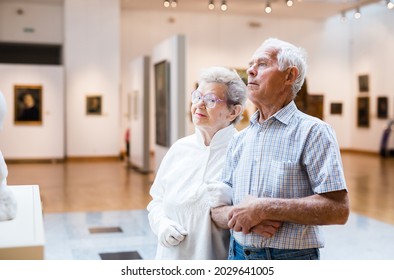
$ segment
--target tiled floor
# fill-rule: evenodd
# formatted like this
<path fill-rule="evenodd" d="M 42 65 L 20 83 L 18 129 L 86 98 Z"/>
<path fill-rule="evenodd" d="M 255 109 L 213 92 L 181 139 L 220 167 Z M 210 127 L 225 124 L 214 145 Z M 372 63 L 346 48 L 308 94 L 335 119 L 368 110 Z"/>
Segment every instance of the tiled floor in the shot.
<path fill-rule="evenodd" d="M 137 252 L 142 259 L 153 259 L 155 254 L 156 239 L 149 227 L 146 210 L 131 210 L 129 211 L 85 212 L 75 213 L 45 214 L 44 219 L 46 238 L 45 258 L 60 260 L 96 260 L 103 259 L 103 256 L 111 259 L 138 258 Z M 326 240 L 326 247 L 321 250 L 321 259 L 326 260 L 394 260 L 394 226 L 352 213 L 347 224 L 343 226 L 328 226 L 322 227 Z M 90 234 L 89 228 L 100 228 L 103 227 L 120 227 L 122 232 Z M 120 253 L 110 255 L 107 253 Z"/>

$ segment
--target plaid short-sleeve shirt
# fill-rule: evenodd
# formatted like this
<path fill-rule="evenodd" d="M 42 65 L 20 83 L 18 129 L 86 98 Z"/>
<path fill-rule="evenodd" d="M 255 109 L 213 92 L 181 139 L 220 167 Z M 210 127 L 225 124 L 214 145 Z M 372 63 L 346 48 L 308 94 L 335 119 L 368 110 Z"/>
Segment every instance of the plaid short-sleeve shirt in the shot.
<path fill-rule="evenodd" d="M 250 125 L 234 137 L 228 148 L 226 162 L 222 176 L 222 181 L 233 188 L 233 202 L 235 206 L 247 195 L 259 197 L 286 198 L 300 198 L 312 195 L 347 189 L 345 181 L 339 147 L 334 132 L 330 126 L 321 120 L 305 114 L 298 110 L 294 102 L 292 102 L 262 123 L 258 122 L 259 112 L 255 113 L 251 119 Z M 273 237 L 267 238 L 252 233 L 246 235 L 241 232 L 233 232 L 234 238 L 242 245 L 260 248 L 267 247 L 281 249 L 296 249 L 319 248 L 324 246 L 324 242 L 318 226 L 303 225 L 285 222 Z"/>

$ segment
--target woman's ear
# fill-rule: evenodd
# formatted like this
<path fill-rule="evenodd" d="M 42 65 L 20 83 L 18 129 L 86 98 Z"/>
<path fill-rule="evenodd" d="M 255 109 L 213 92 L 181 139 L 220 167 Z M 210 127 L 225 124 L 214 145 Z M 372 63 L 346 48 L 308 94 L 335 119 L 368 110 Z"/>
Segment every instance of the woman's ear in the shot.
<path fill-rule="evenodd" d="M 242 110 L 242 106 L 239 104 L 235 105 L 233 105 L 229 116 L 230 122 L 232 122 L 235 118 L 236 120 L 236 117 L 240 115 Z"/>

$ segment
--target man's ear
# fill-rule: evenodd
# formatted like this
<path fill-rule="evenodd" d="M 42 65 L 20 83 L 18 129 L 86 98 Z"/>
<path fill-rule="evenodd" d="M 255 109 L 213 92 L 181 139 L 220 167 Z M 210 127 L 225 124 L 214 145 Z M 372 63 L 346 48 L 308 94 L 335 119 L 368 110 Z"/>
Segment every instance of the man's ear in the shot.
<path fill-rule="evenodd" d="M 290 67 L 287 71 L 286 79 L 286 83 L 291 84 L 293 84 L 296 79 L 298 75 L 298 71 L 299 72 L 297 67 L 293 66 L 294 67 Z"/>
<path fill-rule="evenodd" d="M 235 105 L 233 105 L 231 111 L 229 118 L 231 122 L 238 116 L 241 114 L 242 106 L 239 104 Z"/>

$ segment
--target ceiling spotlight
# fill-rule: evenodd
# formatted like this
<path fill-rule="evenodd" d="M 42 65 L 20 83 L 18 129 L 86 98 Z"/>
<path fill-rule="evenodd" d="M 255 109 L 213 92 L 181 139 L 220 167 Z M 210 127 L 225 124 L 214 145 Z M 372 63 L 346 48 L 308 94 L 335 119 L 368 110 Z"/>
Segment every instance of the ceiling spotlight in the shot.
<path fill-rule="evenodd" d="M 176 8 L 177 6 L 177 0 L 172 0 L 171 5 L 171 7 Z"/>
<path fill-rule="evenodd" d="M 393 4 L 390 0 L 386 0 L 387 8 L 389 9 L 393 9 L 394 7 L 394 2 Z"/>
<path fill-rule="evenodd" d="M 286 0 L 286 5 L 289 7 L 293 6 L 293 1 L 291 0 Z"/>
<path fill-rule="evenodd" d="M 166 8 L 170 6 L 170 4 L 169 0 L 164 0 L 164 4 L 163 2 L 164 7 L 166 7 Z"/>
<path fill-rule="evenodd" d="M 356 19 L 360 19 L 361 17 L 360 9 L 358 7 L 354 15 L 355 20 Z"/>
<path fill-rule="evenodd" d="M 272 9 L 270 6 L 270 3 L 267 3 L 265 8 L 265 12 L 268 14 L 271 13 Z"/>
<path fill-rule="evenodd" d="M 222 11 L 226 11 L 228 7 L 225 0 L 223 0 L 221 5 L 221 9 Z"/>
<path fill-rule="evenodd" d="M 209 5 L 208 6 L 209 10 L 213 10 L 215 7 L 213 0 L 210 0 Z"/>

